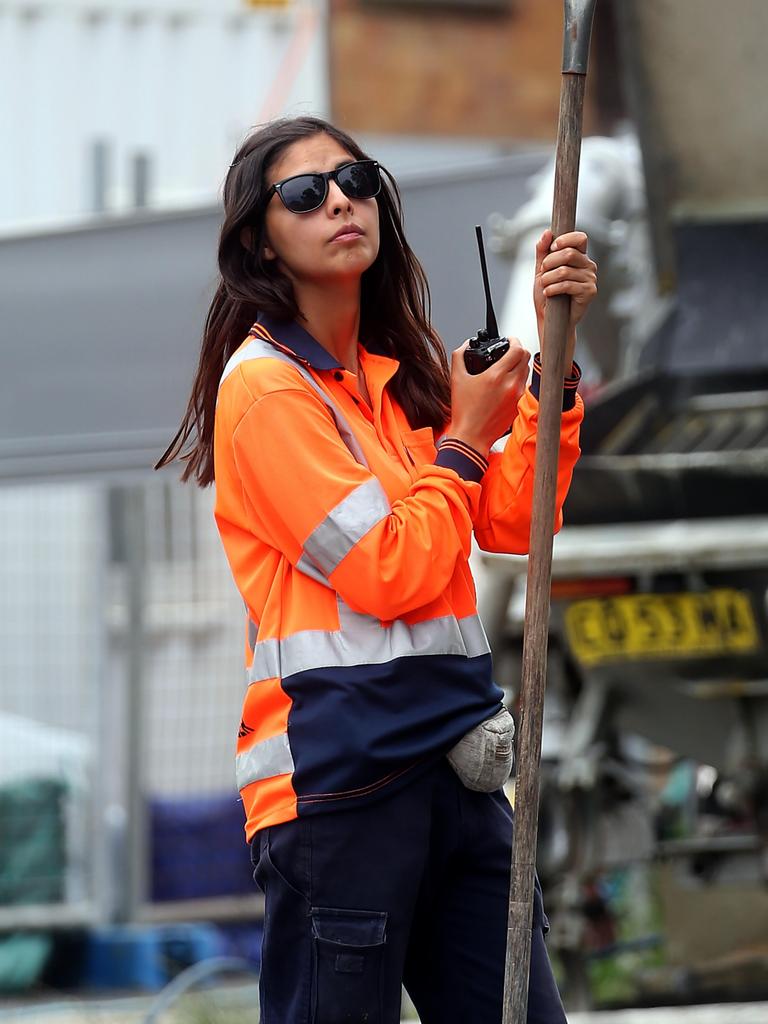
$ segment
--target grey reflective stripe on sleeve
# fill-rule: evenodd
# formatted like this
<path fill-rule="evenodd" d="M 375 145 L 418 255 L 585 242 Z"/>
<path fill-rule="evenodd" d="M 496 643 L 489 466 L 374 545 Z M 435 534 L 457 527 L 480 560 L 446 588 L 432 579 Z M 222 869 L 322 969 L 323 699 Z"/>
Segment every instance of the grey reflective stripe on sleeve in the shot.
<path fill-rule="evenodd" d="M 286 732 L 256 743 L 250 750 L 236 756 L 236 775 L 238 789 L 257 781 L 293 772 L 294 764 Z"/>
<path fill-rule="evenodd" d="M 297 562 L 296 567 L 299 571 L 313 579 L 329 589 L 333 588 L 321 571 L 310 560 L 304 553 Z"/>
<path fill-rule="evenodd" d="M 459 619 L 449 616 L 409 625 L 399 619 L 383 628 L 378 618 L 353 612 L 338 597 L 340 629 L 335 631 L 310 630 L 300 631 L 282 640 L 268 639 L 257 643 L 248 677 L 249 684 L 257 684 L 264 680 L 278 678 L 284 679 L 297 673 L 321 668 L 352 667 L 368 664 L 382 664 L 398 658 L 431 655 L 454 655 L 472 658 L 490 653 L 490 647 L 480 619 L 475 615 Z"/>
<path fill-rule="evenodd" d="M 268 639 L 258 642 L 254 650 L 254 656 L 248 674 L 248 681 L 251 682 L 277 678 L 281 678 L 281 660 L 280 641 L 276 639 Z"/>
<path fill-rule="evenodd" d="M 306 540 L 303 547 L 304 552 L 326 575 L 330 575 L 343 559 L 370 530 L 389 515 L 391 508 L 386 495 L 378 479 L 373 476 L 349 493 L 314 530 Z"/>

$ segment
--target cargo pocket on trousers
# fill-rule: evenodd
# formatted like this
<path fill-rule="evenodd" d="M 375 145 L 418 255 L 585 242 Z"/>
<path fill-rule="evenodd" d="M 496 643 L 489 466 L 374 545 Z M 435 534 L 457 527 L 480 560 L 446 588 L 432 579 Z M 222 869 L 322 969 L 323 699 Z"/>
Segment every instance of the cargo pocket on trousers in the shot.
<path fill-rule="evenodd" d="M 310 913 L 312 922 L 314 969 L 314 1003 L 313 1024 L 381 1024 L 383 1017 L 382 1003 L 384 958 L 387 913 L 326 908 L 313 908 Z"/>

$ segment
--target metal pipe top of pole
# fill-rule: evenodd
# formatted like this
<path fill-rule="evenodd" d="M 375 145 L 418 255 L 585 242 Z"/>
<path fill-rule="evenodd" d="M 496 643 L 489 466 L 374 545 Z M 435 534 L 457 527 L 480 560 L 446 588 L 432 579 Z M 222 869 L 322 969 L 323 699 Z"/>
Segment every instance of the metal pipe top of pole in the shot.
<path fill-rule="evenodd" d="M 586 75 L 588 62 L 592 26 L 596 0 L 564 0 L 564 28 L 562 73 Z"/>

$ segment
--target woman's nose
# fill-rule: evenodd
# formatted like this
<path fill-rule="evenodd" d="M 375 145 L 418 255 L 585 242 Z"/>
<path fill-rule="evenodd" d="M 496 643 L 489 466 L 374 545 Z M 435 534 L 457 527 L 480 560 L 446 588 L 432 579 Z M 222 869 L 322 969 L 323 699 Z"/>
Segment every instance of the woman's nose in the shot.
<path fill-rule="evenodd" d="M 346 196 L 335 181 L 331 180 L 329 183 L 329 193 L 328 200 L 335 215 L 345 209 L 350 210 L 352 207 L 351 200 Z"/>

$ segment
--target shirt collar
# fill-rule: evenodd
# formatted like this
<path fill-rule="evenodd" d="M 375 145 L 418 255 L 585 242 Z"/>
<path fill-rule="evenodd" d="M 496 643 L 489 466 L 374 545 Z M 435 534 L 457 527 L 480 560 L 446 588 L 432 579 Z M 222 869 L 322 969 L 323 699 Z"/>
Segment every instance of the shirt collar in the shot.
<path fill-rule="evenodd" d="M 343 369 L 342 365 L 305 329 L 295 321 L 282 321 L 272 316 L 260 314 L 257 322 L 271 337 L 278 345 L 289 349 L 303 362 L 312 368 L 318 370 Z"/>

